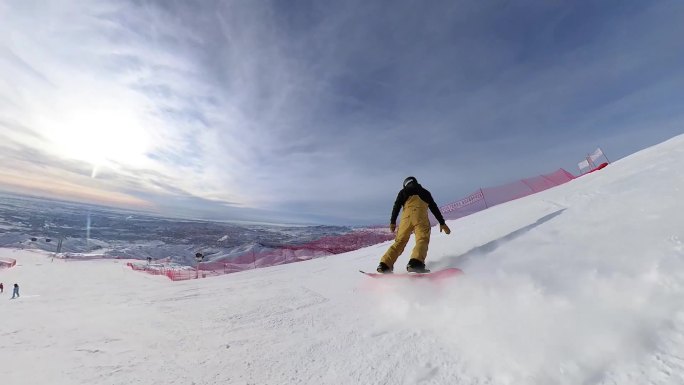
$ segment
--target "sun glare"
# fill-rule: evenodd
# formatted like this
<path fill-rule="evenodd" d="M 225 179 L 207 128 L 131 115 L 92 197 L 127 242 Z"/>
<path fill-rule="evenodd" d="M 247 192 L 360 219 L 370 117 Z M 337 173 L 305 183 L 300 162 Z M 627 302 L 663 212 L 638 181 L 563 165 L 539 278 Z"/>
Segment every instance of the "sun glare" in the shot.
<path fill-rule="evenodd" d="M 87 162 L 93 165 L 93 178 L 96 174 L 98 168 L 105 166 L 116 167 L 117 164 L 142 167 L 147 160 L 145 155 L 149 148 L 149 137 L 139 118 L 135 114 L 123 109 L 103 108 L 85 108 L 78 111 L 74 110 L 62 113 L 59 118 L 46 123 L 48 128 L 46 135 L 54 147 L 53 151 L 62 156 Z"/>

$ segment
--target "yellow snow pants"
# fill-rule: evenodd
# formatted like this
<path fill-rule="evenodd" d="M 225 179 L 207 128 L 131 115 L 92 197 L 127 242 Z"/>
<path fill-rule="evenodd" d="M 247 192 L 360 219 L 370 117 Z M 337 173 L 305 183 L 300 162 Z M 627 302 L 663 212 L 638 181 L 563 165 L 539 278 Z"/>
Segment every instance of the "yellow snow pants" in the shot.
<path fill-rule="evenodd" d="M 411 233 L 415 234 L 416 243 L 411 255 L 411 259 L 417 259 L 424 263 L 426 259 L 430 237 L 431 227 L 428 216 L 428 204 L 420 199 L 418 195 L 413 195 L 405 202 L 394 242 L 380 260 L 391 268 L 404 250 L 407 243 L 410 237 Z"/>

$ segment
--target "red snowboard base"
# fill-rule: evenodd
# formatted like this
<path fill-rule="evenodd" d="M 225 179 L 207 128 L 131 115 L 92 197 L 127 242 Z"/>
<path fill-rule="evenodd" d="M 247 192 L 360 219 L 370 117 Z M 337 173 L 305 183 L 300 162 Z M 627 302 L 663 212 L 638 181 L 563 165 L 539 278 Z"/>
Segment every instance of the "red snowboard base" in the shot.
<path fill-rule="evenodd" d="M 366 272 L 359 270 L 362 273 L 368 276 L 373 278 L 390 279 L 419 279 L 436 280 L 451 277 L 457 276 L 463 274 L 463 271 L 457 268 L 448 268 L 439 270 L 428 273 L 408 273 L 386 274 Z"/>

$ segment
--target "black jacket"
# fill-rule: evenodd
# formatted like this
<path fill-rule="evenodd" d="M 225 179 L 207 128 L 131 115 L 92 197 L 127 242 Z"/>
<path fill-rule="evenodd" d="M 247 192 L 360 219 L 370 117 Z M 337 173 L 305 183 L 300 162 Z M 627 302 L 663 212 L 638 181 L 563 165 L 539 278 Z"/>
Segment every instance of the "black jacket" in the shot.
<path fill-rule="evenodd" d="M 411 183 L 399 192 L 394 204 L 391 217 L 390 223 L 395 224 L 401 208 L 409 198 L 414 195 L 418 195 L 420 199 L 427 203 L 430 210 L 438 221 L 440 225 L 444 225 L 445 223 L 444 219 L 430 192 L 417 183 Z"/>

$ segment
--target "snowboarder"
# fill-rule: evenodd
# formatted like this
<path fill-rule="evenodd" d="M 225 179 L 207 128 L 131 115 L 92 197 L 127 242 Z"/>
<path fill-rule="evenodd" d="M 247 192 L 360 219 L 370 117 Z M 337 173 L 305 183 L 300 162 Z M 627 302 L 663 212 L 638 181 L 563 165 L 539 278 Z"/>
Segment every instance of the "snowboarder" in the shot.
<path fill-rule="evenodd" d="M 16 283 L 15 282 L 13 289 L 13 294 L 12 299 L 17 298 L 20 296 L 19 293 L 19 285 Z"/>
<path fill-rule="evenodd" d="M 403 208 L 400 224 L 394 242 L 382 257 L 377 269 L 378 273 L 392 273 L 394 263 L 404 250 L 411 234 L 415 233 L 416 243 L 407 266 L 407 271 L 419 273 L 430 273 L 424 262 L 426 258 L 430 236 L 431 228 L 427 211 L 431 211 L 439 223 L 440 232 L 444 231 L 447 235 L 451 232 L 429 191 L 422 187 L 414 176 L 409 176 L 404 180 L 403 187 L 398 194 L 393 207 L 390 223 L 390 230 L 394 233 L 396 229 L 396 222 L 399 212 Z"/>

